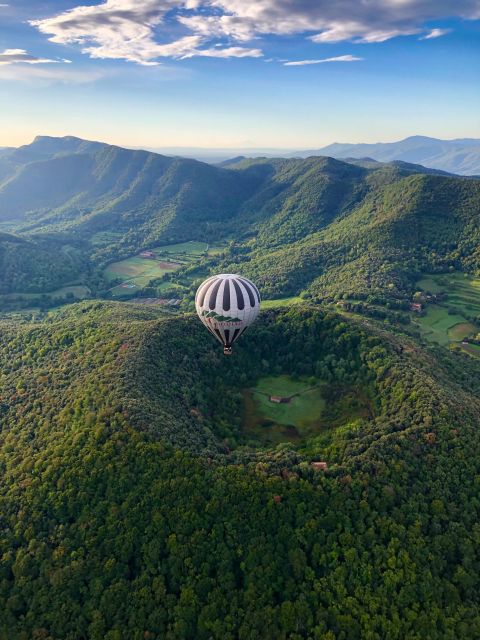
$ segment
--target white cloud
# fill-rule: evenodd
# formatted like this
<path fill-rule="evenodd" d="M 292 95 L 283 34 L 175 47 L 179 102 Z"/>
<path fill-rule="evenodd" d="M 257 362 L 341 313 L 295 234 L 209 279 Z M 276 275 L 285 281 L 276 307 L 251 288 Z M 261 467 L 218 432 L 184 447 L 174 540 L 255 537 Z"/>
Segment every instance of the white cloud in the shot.
<path fill-rule="evenodd" d="M 185 59 L 197 56 L 221 58 L 227 58 L 234 57 L 238 58 L 247 57 L 259 57 L 263 56 L 263 52 L 259 49 L 250 49 L 239 47 L 227 47 L 224 48 L 197 49 L 182 56 L 181 59 Z"/>
<path fill-rule="evenodd" d="M 296 61 L 289 61 L 284 63 L 284 66 L 297 66 L 314 65 L 326 63 L 351 62 L 362 61 L 363 58 L 351 55 L 344 55 L 335 57 L 320 59 L 315 59 Z"/>
<path fill-rule="evenodd" d="M 428 21 L 446 17 L 455 17 L 465 19 L 475 19 L 480 17 L 480 0 L 339 0 L 335 1 L 329 0 L 204 0 L 201 5 L 215 8 L 213 15 L 195 14 L 182 18 L 182 23 L 205 36 L 228 36 L 240 41 L 246 41 L 263 34 L 287 35 L 298 34 L 312 34 L 312 40 L 321 43 L 345 41 L 349 40 L 360 43 L 382 42 L 395 37 L 421 33 L 423 25 Z"/>
<path fill-rule="evenodd" d="M 25 64 L 43 64 L 65 62 L 70 62 L 66 60 L 56 60 L 38 57 L 30 54 L 25 49 L 6 49 L 2 52 L 0 52 L 0 65 L 6 65 L 22 63 Z"/>
<path fill-rule="evenodd" d="M 356 43 L 380 43 L 399 36 L 405 36 L 418 34 L 421 29 L 410 27 L 391 29 L 381 29 L 367 28 L 363 25 L 355 23 L 347 23 L 343 24 L 335 24 L 320 33 L 315 35 L 310 38 L 314 43 L 332 43 L 349 40 Z"/>
<path fill-rule="evenodd" d="M 420 38 L 421 40 L 425 40 L 434 39 L 441 37 L 450 33 L 451 29 L 432 28 L 427 34 Z"/>
<path fill-rule="evenodd" d="M 196 56 L 234 57 L 259 56 L 259 50 L 239 47 L 228 47 L 216 50 L 214 54 L 211 49 L 200 49 L 201 45 L 206 41 L 199 28 L 194 34 L 185 36 L 168 43 L 159 43 L 155 38 L 155 29 L 162 24 L 167 13 L 174 9 L 181 8 L 185 10 L 196 9 L 200 4 L 195 0 L 144 0 L 140 3 L 135 0 L 108 0 L 96 6 L 80 6 L 48 19 L 31 21 L 41 32 L 49 35 L 52 42 L 63 44 L 79 43 L 83 46 L 82 51 L 89 54 L 92 58 L 105 58 L 122 59 L 145 65 L 156 65 L 159 58 L 186 58 Z"/>
<path fill-rule="evenodd" d="M 287 35 L 302 34 L 319 44 L 347 41 L 358 43 L 379 43 L 399 36 L 420 35 L 426 31 L 424 24 L 441 18 L 480 19 L 480 0 L 201 0 L 104 0 L 95 5 L 79 6 L 50 17 L 30 22 L 53 42 L 65 45 L 80 44 L 83 52 L 95 58 L 122 59 L 146 65 L 156 64 L 163 58 L 189 58 L 195 56 L 211 56 L 215 49 L 215 57 L 257 57 L 262 53 L 258 47 L 250 48 L 245 44 L 264 35 Z M 432 29 L 424 37 L 429 39 L 444 35 L 444 30 Z"/>
<path fill-rule="evenodd" d="M 0 68 L 0 81 L 14 82 L 42 87 L 57 84 L 86 84 L 95 82 L 105 78 L 106 73 L 98 69 L 92 70 L 80 70 L 70 67 L 57 66 L 53 67 L 48 67 L 25 65 L 2 65 Z"/>

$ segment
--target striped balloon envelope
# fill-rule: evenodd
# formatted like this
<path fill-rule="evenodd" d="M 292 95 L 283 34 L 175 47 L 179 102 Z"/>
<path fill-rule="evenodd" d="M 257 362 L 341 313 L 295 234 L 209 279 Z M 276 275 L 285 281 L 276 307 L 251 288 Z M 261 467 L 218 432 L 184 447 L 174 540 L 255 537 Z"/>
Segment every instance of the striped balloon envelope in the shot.
<path fill-rule="evenodd" d="M 195 301 L 196 311 L 201 321 L 207 328 L 224 346 L 224 353 L 229 356 L 232 352 L 232 345 L 257 318 L 260 308 L 260 295 L 256 286 L 248 279 L 235 274 L 220 274 L 211 277 L 204 281 L 197 290 Z"/>

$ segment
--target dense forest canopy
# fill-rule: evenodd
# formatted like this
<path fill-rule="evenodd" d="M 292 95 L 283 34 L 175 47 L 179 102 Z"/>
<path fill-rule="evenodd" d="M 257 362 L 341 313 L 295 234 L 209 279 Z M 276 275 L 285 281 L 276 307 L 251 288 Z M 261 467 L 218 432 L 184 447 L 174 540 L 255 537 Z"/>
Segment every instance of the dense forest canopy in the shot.
<path fill-rule="evenodd" d="M 401 163 L 345 162 L 330 158 L 233 160 L 220 167 L 69 138 L 46 138 L 0 153 L 0 559 L 0 638 L 7 640 L 437 640 L 480 637 L 479 593 L 480 379 L 479 220 L 480 182 Z M 192 313 L 195 287 L 211 273 L 232 271 L 253 278 L 266 302 L 257 322 L 237 343 L 230 359 Z M 138 294 L 124 302 L 112 301 L 116 289 L 132 285 L 138 279 Z M 283 406 L 274 407 L 273 388 L 292 389 Z M 146 303 L 165 299 L 173 297 L 174 307 Z M 436 330 L 427 335 L 420 320 L 428 320 Z M 89 301 L 74 302 L 79 289 Z"/>
<path fill-rule="evenodd" d="M 0 630 L 4 638 L 175 638 L 474 638 L 478 636 L 478 479 L 480 475 L 478 382 L 480 365 L 468 357 L 423 349 L 402 333 L 389 334 L 373 321 L 353 321 L 308 306 L 264 314 L 256 330 L 246 335 L 235 359 L 226 360 L 195 318 L 162 320 L 156 312 L 114 303 L 87 303 L 64 308 L 39 325 L 2 323 L 1 374 L 2 378 Z M 263 375 L 318 376 L 368 388 L 376 415 L 317 435 L 301 447 L 284 444 L 272 449 L 251 448 L 242 441 L 242 407 L 239 392 Z M 319 459 L 328 461 L 328 471 L 315 471 L 309 463 Z"/>

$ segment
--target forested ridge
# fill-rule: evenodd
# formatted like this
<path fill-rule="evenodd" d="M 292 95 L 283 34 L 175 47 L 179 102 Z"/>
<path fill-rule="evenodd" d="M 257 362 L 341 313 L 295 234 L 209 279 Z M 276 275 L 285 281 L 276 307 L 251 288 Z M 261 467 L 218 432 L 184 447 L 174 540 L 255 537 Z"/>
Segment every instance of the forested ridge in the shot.
<path fill-rule="evenodd" d="M 239 270 L 256 280 L 264 297 L 271 298 L 303 294 L 318 301 L 345 299 L 364 300 L 381 305 L 407 303 L 422 272 L 453 269 L 473 273 L 479 268 L 479 216 L 480 180 L 450 175 L 406 163 L 346 162 L 327 157 L 239 159 L 216 166 L 182 158 L 174 158 L 70 138 L 38 138 L 31 145 L 6 151 L 0 158 L 0 221 L 8 234 L 0 236 L 0 253 L 6 256 L 0 279 L 0 293 L 50 293 L 56 288 L 78 281 L 88 285 L 93 297 L 108 297 L 109 286 L 102 273 L 106 264 L 133 256 L 143 249 L 186 241 L 221 242 L 225 246 L 222 255 L 209 256 L 197 270 L 188 265 L 174 277 L 190 281 L 192 291 L 182 293 L 189 301 L 200 279 L 216 269 Z M 13 242 L 20 251 L 10 258 Z"/>
<path fill-rule="evenodd" d="M 192 316 L 165 321 L 156 312 L 122 304 L 93 302 L 65 307 L 41 323 L 17 325 L 3 321 L 1 349 L 0 636 L 9 639 L 227 639 L 476 638 L 480 633 L 478 590 L 478 484 L 480 480 L 478 362 L 467 357 L 422 347 L 401 331 L 389 332 L 375 321 L 347 319 L 312 305 L 265 313 L 230 361 L 218 355 L 218 347 Z M 262 375 L 320 376 L 333 382 L 360 386 L 370 394 L 374 415 L 318 435 L 300 446 L 284 444 L 274 449 L 256 449 L 242 439 L 239 391 Z M 327 472 L 314 471 L 311 460 L 328 460 Z"/>

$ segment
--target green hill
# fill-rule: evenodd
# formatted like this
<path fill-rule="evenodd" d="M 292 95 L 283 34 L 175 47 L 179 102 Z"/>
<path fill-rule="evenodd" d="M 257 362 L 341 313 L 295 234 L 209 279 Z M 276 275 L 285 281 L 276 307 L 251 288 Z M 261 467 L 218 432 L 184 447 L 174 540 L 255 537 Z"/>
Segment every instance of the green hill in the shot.
<path fill-rule="evenodd" d="M 306 306 L 264 314 L 255 330 L 245 335 L 234 357 L 226 360 L 195 317 L 161 321 L 155 312 L 126 304 L 93 302 L 63 308 L 41 323 L 19 325 L 3 320 L 0 356 L 2 434 L 0 441 L 0 635 L 11 640 L 27 638 L 155 639 L 297 638 L 477 638 L 480 632 L 478 576 L 478 480 L 480 476 L 479 403 L 479 365 L 468 357 L 422 348 L 402 334 L 388 333 L 371 321 L 350 320 Z M 249 444 L 242 436 L 243 391 L 262 379 L 283 376 L 321 379 L 333 385 L 361 386 L 370 398 L 373 415 L 333 426 L 296 445 L 282 444 L 274 448 Z M 328 471 L 315 471 L 310 462 L 327 461 Z"/>
<path fill-rule="evenodd" d="M 377 185 L 369 191 L 363 200 L 318 232 L 309 234 L 297 241 L 282 243 L 282 234 L 275 235 L 277 248 L 268 250 L 269 241 L 261 235 L 249 245 L 248 260 L 243 256 L 227 267 L 233 270 L 241 268 L 258 282 L 267 295 L 293 295 L 306 288 L 315 296 L 362 298 L 373 296 L 379 299 L 408 299 L 415 281 L 423 271 L 453 268 L 472 272 L 479 267 L 480 226 L 478 216 L 478 203 L 480 199 L 480 182 L 453 178 L 417 174 L 404 177 L 400 175 L 392 182 Z M 368 178 L 385 180 L 386 169 Z"/>
<path fill-rule="evenodd" d="M 66 282 L 76 279 L 82 271 L 88 268 L 81 249 L 73 245 L 68 245 L 63 238 L 28 238 L 17 235 L 0 232 L 0 294 L 7 294 L 17 292 L 41 294 L 59 287 Z"/>

